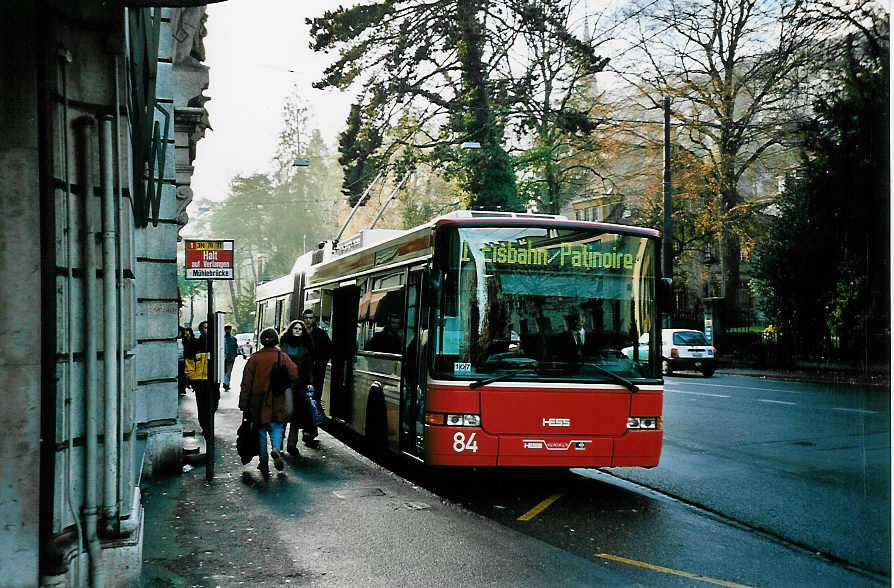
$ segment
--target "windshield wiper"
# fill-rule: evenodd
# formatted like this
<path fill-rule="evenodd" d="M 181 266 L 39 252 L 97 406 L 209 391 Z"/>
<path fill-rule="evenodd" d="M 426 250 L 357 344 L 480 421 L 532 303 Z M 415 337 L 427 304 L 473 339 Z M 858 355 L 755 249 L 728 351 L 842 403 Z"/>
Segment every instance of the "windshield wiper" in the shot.
<path fill-rule="evenodd" d="M 638 392 L 639 388 L 632 382 L 618 375 L 617 374 L 598 365 L 589 362 L 585 365 L 589 367 L 594 368 L 601 373 L 607 376 L 613 381 L 622 385 L 632 392 Z"/>
<path fill-rule="evenodd" d="M 519 375 L 531 375 L 539 373 L 533 370 L 515 370 L 487 378 L 483 378 L 475 381 L 469 384 L 469 388 L 473 390 L 479 387 L 500 381 L 504 381 Z M 638 392 L 639 388 L 632 382 L 602 367 L 592 363 L 585 363 L 587 367 L 593 368 L 613 381 L 622 385 L 632 392 Z M 568 364 L 566 368 L 574 367 L 578 372 L 582 364 Z"/>
<path fill-rule="evenodd" d="M 583 366 L 591 368 L 608 377 L 613 381 L 622 385 L 632 392 L 638 392 L 639 388 L 633 382 L 622 377 L 611 371 L 591 362 L 570 362 L 566 363 L 562 362 L 557 362 L 549 366 L 555 369 L 561 369 L 566 374 L 579 373 Z"/>
<path fill-rule="evenodd" d="M 536 373 L 534 370 L 517 370 L 516 371 L 512 371 L 488 378 L 479 379 L 469 384 L 469 388 L 473 390 L 479 387 L 500 381 L 506 380 L 518 375 L 532 375 Z"/>

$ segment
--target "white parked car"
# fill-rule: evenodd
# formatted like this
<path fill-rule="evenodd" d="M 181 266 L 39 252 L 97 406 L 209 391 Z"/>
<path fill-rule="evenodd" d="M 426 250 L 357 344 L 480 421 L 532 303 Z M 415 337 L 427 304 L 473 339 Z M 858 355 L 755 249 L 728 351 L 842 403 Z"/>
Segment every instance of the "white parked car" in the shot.
<path fill-rule="evenodd" d="M 662 329 L 662 370 L 665 375 L 669 375 L 678 370 L 690 370 L 699 371 L 706 377 L 711 377 L 716 370 L 717 356 L 716 348 L 709 344 L 705 337 L 703 332 L 689 329 Z M 638 357 L 640 362 L 648 361 L 649 344 L 649 334 L 645 333 L 640 337 Z M 633 360 L 633 347 L 622 348 L 622 354 Z"/>
<path fill-rule="evenodd" d="M 246 358 L 250 356 L 255 351 L 255 337 L 254 333 L 240 333 L 235 335 L 239 354 Z"/>

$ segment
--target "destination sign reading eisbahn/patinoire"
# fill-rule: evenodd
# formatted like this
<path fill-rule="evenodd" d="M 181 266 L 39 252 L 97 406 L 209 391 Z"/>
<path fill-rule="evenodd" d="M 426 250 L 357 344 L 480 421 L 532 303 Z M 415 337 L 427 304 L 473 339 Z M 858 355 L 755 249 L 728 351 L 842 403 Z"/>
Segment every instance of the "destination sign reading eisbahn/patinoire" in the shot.
<path fill-rule="evenodd" d="M 610 270 L 631 269 L 637 260 L 633 255 L 624 251 L 619 252 L 614 248 L 609 251 L 592 250 L 589 243 L 563 243 L 550 247 L 534 247 L 529 240 L 526 245 L 514 244 L 510 241 L 500 241 L 493 243 L 481 244 L 479 248 L 483 262 L 493 264 L 523 266 L 535 266 Z M 471 261 L 470 246 L 468 242 L 463 242 L 462 263 Z"/>
<path fill-rule="evenodd" d="M 234 280 L 234 239 L 222 239 L 216 240 L 206 239 L 204 240 L 185 240 L 185 259 L 186 279 L 206 279 L 210 280 L 221 279 Z"/>

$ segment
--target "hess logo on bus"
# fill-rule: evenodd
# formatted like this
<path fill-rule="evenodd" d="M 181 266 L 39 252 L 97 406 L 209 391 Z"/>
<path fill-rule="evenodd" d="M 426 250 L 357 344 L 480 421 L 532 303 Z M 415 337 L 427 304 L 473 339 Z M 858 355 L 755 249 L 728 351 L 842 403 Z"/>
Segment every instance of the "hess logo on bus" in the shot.
<path fill-rule="evenodd" d="M 559 418 L 554 417 L 550 418 L 542 418 L 542 426 L 547 427 L 570 427 L 571 423 L 570 418 Z"/>

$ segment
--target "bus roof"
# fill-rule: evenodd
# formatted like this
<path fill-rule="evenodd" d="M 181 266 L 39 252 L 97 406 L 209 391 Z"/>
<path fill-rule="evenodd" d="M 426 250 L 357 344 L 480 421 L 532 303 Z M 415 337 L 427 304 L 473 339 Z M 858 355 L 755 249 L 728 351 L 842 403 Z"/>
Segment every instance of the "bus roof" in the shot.
<path fill-rule="evenodd" d="M 288 274 L 257 285 L 256 300 L 262 300 L 285 293 L 292 292 L 294 279 L 292 274 Z"/>
<path fill-rule="evenodd" d="M 660 237 L 660 232 L 654 229 L 628 225 L 588 221 L 570 220 L 566 216 L 535 213 L 523 213 L 488 211 L 459 210 L 435 218 L 430 223 L 435 225 L 452 224 L 466 224 L 473 225 L 478 223 L 491 225 L 504 222 L 508 224 L 527 223 L 533 221 L 554 221 L 556 226 L 572 228 L 600 228 L 605 230 L 627 234 L 655 237 Z"/>

